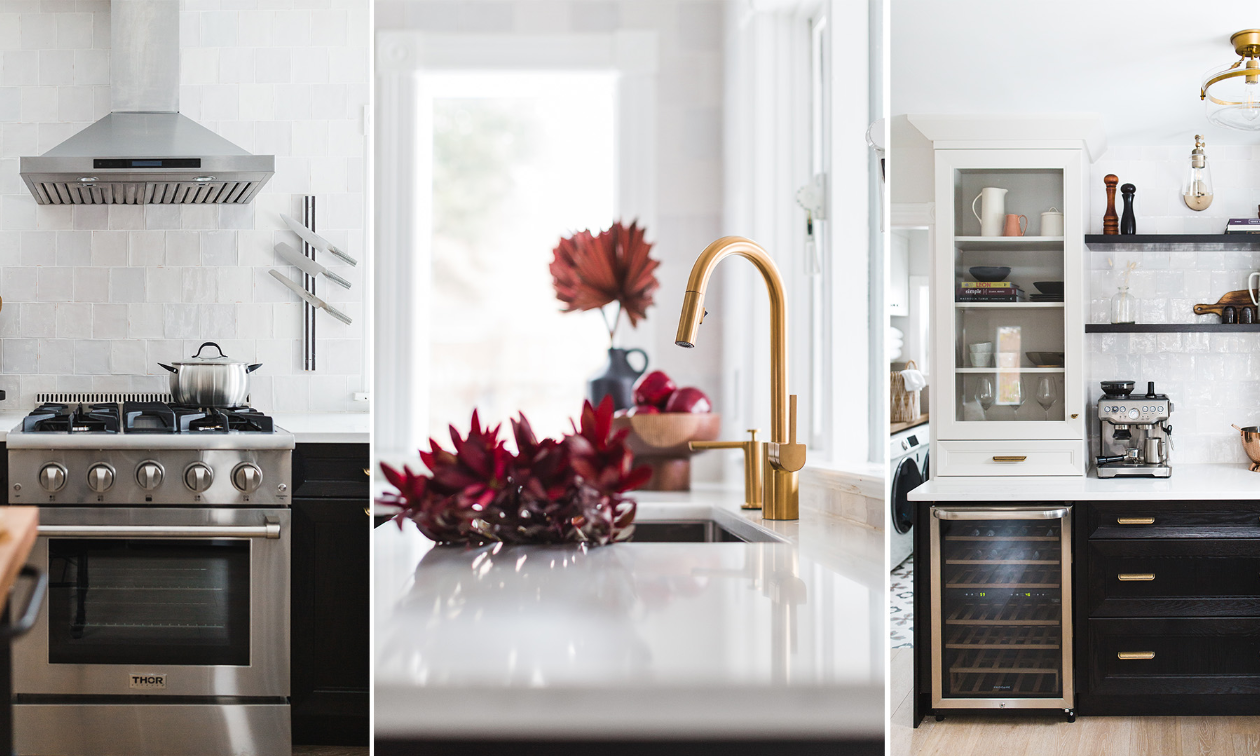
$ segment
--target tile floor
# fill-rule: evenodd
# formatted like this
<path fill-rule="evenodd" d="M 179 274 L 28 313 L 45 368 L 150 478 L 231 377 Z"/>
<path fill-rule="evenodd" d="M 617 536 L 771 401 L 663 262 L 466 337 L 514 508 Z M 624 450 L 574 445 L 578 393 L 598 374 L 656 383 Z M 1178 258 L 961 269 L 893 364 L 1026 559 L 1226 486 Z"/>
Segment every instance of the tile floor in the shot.
<path fill-rule="evenodd" d="M 909 557 L 891 573 L 890 588 L 890 601 L 891 629 L 890 648 L 913 648 L 913 557 Z"/>

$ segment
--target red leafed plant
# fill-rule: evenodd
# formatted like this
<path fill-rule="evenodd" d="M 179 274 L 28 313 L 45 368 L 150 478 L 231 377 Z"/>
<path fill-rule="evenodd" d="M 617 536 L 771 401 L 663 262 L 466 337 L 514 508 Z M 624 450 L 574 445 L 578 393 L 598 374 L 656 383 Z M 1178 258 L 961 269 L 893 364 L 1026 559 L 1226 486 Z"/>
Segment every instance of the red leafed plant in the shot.
<path fill-rule="evenodd" d="M 430 451 L 419 453 L 430 474 L 416 474 L 406 466 L 400 471 L 386 464 L 380 465 L 388 481 L 398 490 L 384 495 L 377 502 L 402 508 L 394 520 L 411 519 L 425 536 L 440 543 L 555 543 L 578 542 L 602 545 L 630 538 L 637 504 L 623 495 L 647 482 L 652 472 L 646 466 L 635 467 L 625 440 L 628 430 L 612 431 L 613 404 L 609 396 L 596 407 L 585 401 L 579 424 L 562 439 L 537 439 L 523 414 L 511 423 L 518 449 L 514 455 L 498 437 L 500 427 L 483 427 L 475 410 L 467 437 L 462 437 L 453 425 L 450 430 L 454 452 L 446 450 L 430 439 Z"/>
<path fill-rule="evenodd" d="M 600 309 L 615 301 L 619 304 L 616 317 L 608 326 L 611 340 L 619 323 L 622 311 L 628 316 L 632 328 L 645 317 L 647 308 L 653 304 L 653 298 L 658 282 L 654 273 L 660 262 L 650 257 L 651 244 L 644 240 L 644 231 L 634 221 L 627 227 L 619 221 L 597 235 L 587 229 L 562 239 L 553 251 L 554 257 L 550 267 L 557 298 L 564 303 L 566 312 Z"/>

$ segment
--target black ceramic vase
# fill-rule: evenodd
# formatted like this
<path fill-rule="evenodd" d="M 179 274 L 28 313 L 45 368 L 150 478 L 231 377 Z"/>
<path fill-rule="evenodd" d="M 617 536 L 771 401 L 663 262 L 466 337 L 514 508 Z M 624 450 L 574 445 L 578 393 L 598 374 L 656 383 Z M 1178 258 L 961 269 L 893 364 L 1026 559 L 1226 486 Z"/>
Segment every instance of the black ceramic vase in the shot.
<path fill-rule="evenodd" d="M 648 357 L 645 351 L 639 348 L 625 349 L 612 347 L 608 351 L 609 362 L 604 373 L 588 382 L 588 397 L 592 403 L 597 406 L 605 396 L 611 395 L 615 409 L 624 409 L 633 406 L 633 387 L 635 382 L 646 370 L 648 363 Z M 642 366 L 637 370 L 630 365 L 628 355 L 638 352 L 643 360 Z"/>

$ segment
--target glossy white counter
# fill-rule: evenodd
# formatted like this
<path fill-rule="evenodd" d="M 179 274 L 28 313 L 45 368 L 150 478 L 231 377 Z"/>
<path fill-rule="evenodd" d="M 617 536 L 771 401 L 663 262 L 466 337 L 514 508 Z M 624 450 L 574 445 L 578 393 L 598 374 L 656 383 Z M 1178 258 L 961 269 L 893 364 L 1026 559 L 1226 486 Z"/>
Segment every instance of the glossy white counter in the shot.
<path fill-rule="evenodd" d="M 276 424 L 293 433 L 297 443 L 370 443 L 370 415 L 364 411 L 359 413 L 275 413 L 273 417 Z"/>
<path fill-rule="evenodd" d="M 1216 464 L 1174 464 L 1172 476 L 1166 479 L 1142 478 L 1097 479 L 1092 471 L 1087 476 L 1070 478 L 1048 477 L 936 478 L 913 490 L 908 498 L 915 501 L 981 501 L 985 502 L 1072 501 L 1247 500 L 1260 499 L 1260 473 L 1250 472 L 1245 464 L 1220 463 Z"/>
<path fill-rule="evenodd" d="M 0 413 L 0 441 L 4 441 L 7 437 L 8 432 L 19 424 L 28 413 L 23 411 L 5 411 Z"/>
<path fill-rule="evenodd" d="M 701 738 L 755 735 L 788 738 L 882 738 L 886 647 L 882 532 L 807 511 L 799 522 L 766 523 L 781 543 L 630 543 L 586 550 L 576 547 L 435 548 L 408 523 L 401 533 L 391 522 L 375 531 L 375 733 L 381 739 L 422 739 L 428 737 Z M 761 517 L 738 512 L 738 494 L 640 494 L 640 520 L 689 519 L 710 515 L 713 505 L 758 524 Z"/>

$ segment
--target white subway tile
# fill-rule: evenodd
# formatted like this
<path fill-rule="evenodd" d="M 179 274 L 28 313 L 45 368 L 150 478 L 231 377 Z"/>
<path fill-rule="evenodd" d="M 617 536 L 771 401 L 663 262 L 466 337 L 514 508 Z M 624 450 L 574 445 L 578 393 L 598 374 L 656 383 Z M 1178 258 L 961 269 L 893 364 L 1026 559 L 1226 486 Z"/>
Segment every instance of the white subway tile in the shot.
<path fill-rule="evenodd" d="M 274 408 L 274 412 L 302 412 L 309 411 L 310 405 L 310 382 L 306 376 L 286 376 L 278 375 L 273 378 Z"/>
<path fill-rule="evenodd" d="M 110 373 L 110 364 L 111 342 L 103 340 L 93 340 L 81 339 L 73 341 L 73 370 L 56 372 L 74 372 L 80 375 L 102 375 Z M 48 372 L 42 369 L 43 363 L 43 352 L 41 348 L 41 372 Z"/>
<path fill-rule="evenodd" d="M 255 83 L 286 84 L 292 81 L 292 57 L 289 50 L 278 48 L 261 48 L 256 51 L 255 58 Z"/>
<path fill-rule="evenodd" d="M 56 335 L 56 305 L 51 303 L 21 303 L 16 306 L 19 315 L 20 323 L 19 334 L 27 338 L 52 337 Z"/>
<path fill-rule="evenodd" d="M 82 303 L 61 303 L 56 305 L 56 337 L 61 338 L 91 338 L 93 334 L 93 305 Z"/>
<path fill-rule="evenodd" d="M 233 48 L 237 46 L 237 29 L 239 22 L 239 15 L 234 11 L 213 11 L 200 13 L 200 46 L 205 47 Z"/>
<path fill-rule="evenodd" d="M 37 365 L 37 341 L 33 339 L 23 339 L 10 338 L 0 340 L 0 371 L 7 373 L 35 373 Z"/>
<path fill-rule="evenodd" d="M 109 363 L 109 371 L 114 374 L 121 375 L 138 375 L 144 373 L 147 367 L 145 342 L 137 340 L 114 340 L 106 342 L 101 342 L 109 345 L 110 350 Z"/>
<path fill-rule="evenodd" d="M 204 265 L 212 266 L 237 265 L 239 260 L 237 241 L 238 232 L 230 230 L 203 231 L 202 238 L 202 259 Z"/>
<path fill-rule="evenodd" d="M 86 319 L 89 325 L 90 337 L 98 339 L 128 339 L 128 318 L 129 308 L 142 305 L 112 304 L 95 304 L 90 306 L 90 314 Z"/>
<path fill-rule="evenodd" d="M 41 267 L 38 272 L 35 300 L 39 301 L 50 302 L 64 301 L 73 295 L 72 283 L 73 269 L 60 267 Z"/>
<path fill-rule="evenodd" d="M 186 303 L 206 303 L 215 302 L 217 298 L 217 273 L 215 268 L 210 267 L 182 268 L 182 294 L 179 300 Z"/>
<path fill-rule="evenodd" d="M 182 294 L 182 269 L 169 267 L 152 267 L 144 270 L 145 292 L 145 299 L 135 301 L 144 301 L 152 303 L 172 303 L 179 302 Z"/>
<path fill-rule="evenodd" d="M 132 339 L 159 339 L 163 337 L 165 324 L 164 305 L 154 303 L 126 304 L 127 330 L 126 337 Z"/>
<path fill-rule="evenodd" d="M 55 264 L 56 247 L 56 232 L 50 231 L 26 231 L 20 233 L 21 264 L 28 266 L 42 266 Z"/>
<path fill-rule="evenodd" d="M 147 230 L 130 232 L 128 261 L 130 266 L 139 267 L 161 266 L 165 264 L 166 250 L 166 232 L 158 230 Z"/>
<path fill-rule="evenodd" d="M 198 306 L 191 304 L 167 304 L 164 308 L 164 337 L 168 339 L 189 339 L 198 337 Z"/>
<path fill-rule="evenodd" d="M 111 268 L 109 272 L 109 286 L 108 301 L 116 303 L 129 303 L 145 301 L 145 270 L 138 268 Z"/>
<path fill-rule="evenodd" d="M 165 233 L 166 262 L 173 267 L 190 266 L 199 266 L 201 262 L 201 234 L 195 231 L 185 230 L 172 230 Z"/>
<path fill-rule="evenodd" d="M 237 337 L 236 306 L 229 304 L 204 304 L 199 307 L 200 337 L 218 342 L 226 349 L 228 348 L 223 342 Z M 242 350 L 234 350 L 238 355 Z M 235 359 L 244 359 L 236 355 Z"/>
<path fill-rule="evenodd" d="M 250 269 L 243 267 L 222 267 L 217 269 L 217 293 L 218 301 L 222 303 L 244 303 L 252 301 L 252 295 L 253 277 Z"/>
<path fill-rule="evenodd" d="M 68 339 L 38 339 L 37 344 L 37 351 L 36 372 L 47 375 L 61 375 L 75 372 L 75 341 Z"/>

